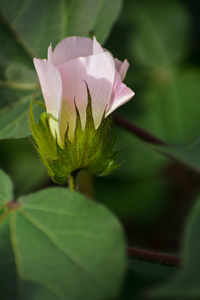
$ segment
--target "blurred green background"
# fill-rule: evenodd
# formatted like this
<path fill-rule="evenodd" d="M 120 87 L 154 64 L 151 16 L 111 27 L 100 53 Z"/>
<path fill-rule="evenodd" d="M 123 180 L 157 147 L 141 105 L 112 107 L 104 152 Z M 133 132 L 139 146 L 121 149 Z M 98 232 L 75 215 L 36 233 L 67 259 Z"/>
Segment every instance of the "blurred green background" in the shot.
<path fill-rule="evenodd" d="M 128 103 L 119 109 L 117 113 L 134 123 L 168 142 L 174 144 L 184 144 L 191 141 L 200 134 L 200 39 L 200 25 L 199 21 L 200 7 L 198 0 L 165 0 L 161 1 L 151 0 L 124 0 L 122 11 L 105 44 L 105 48 L 109 49 L 115 56 L 122 60 L 127 58 L 130 64 L 125 83 L 135 91 L 135 97 Z M 116 131 L 120 147 L 124 148 L 121 158 L 124 162 L 120 168 L 107 177 L 94 179 L 87 175 L 82 174 L 80 180 L 80 188 L 86 194 L 105 204 L 118 215 L 124 225 L 130 245 L 171 251 L 175 252 L 178 248 L 184 219 L 192 206 L 200 186 L 200 176 L 155 152 L 131 134 L 116 126 Z M 29 139 L 20 139 L 18 140 L 1 140 L 0 145 L 0 165 L 13 179 L 15 186 L 15 196 L 26 194 L 46 186 L 53 185 Z M 18 90 L 6 96 L 7 102 L 12 103 L 13 96 L 17 96 Z M 23 79 L 31 76 L 33 83 L 35 79 L 35 73 L 28 73 L 25 68 Z M 13 70 L 7 69 L 7 78 L 13 74 Z M 1 87 L 0 95 L 4 97 L 5 91 Z M 0 56 L 1 66 L 4 65 L 3 56 Z M 20 48 L 16 55 L 20 61 Z M 0 106 L 2 109 L 5 105 L 1 100 Z M 26 65 L 30 65 L 28 58 Z"/>
<path fill-rule="evenodd" d="M 199 122 L 200 118 L 200 55 L 199 27 L 200 5 L 199 1 L 176 1 L 172 0 L 156 1 L 135 1 L 125 0 L 121 14 L 105 46 L 119 59 L 127 58 L 131 64 L 125 81 L 136 93 L 135 98 L 118 110 L 119 114 L 162 139 L 172 144 L 184 144 L 190 142 L 200 134 Z M 109 177 L 95 180 L 95 194 L 97 199 L 101 199 L 118 214 L 126 225 L 129 241 L 132 246 L 142 246 L 162 250 L 175 251 L 179 246 L 184 220 L 193 204 L 200 185 L 199 175 L 194 173 L 153 151 L 132 135 L 117 127 L 120 143 L 124 149 L 123 157 L 125 161 L 124 165 Z"/>

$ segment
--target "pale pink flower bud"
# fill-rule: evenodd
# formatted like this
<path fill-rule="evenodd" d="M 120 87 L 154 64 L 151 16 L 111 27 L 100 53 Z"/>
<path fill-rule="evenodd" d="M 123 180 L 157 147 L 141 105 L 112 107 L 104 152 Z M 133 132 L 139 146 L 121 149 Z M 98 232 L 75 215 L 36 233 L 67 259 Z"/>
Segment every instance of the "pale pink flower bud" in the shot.
<path fill-rule="evenodd" d="M 111 54 L 106 50 L 97 42 L 95 36 L 93 39 L 73 36 L 63 39 L 55 48 L 53 52 L 51 44 L 48 49 L 48 60 L 34 58 L 34 63 L 39 79 L 46 107 L 47 112 L 53 115 L 56 120 L 50 118 L 50 125 L 52 133 L 55 137 L 55 130 L 58 139 L 62 144 L 67 127 L 68 127 L 69 138 L 73 140 L 76 123 L 76 106 L 80 115 L 82 131 L 84 130 L 86 122 L 86 110 L 88 102 L 88 96 L 87 85 L 89 90 L 91 98 L 92 113 L 96 130 L 101 123 L 103 115 L 107 116 L 120 106 L 128 101 L 134 96 L 134 92 L 123 83 L 129 64 L 127 60 L 123 62 L 113 58 Z"/>

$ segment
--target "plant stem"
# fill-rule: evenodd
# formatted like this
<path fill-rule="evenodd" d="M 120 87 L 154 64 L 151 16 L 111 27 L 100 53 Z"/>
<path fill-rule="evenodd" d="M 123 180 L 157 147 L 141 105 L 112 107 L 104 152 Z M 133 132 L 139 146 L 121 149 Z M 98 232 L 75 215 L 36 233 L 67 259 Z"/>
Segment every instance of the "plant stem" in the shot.
<path fill-rule="evenodd" d="M 149 143 L 156 145 L 164 146 L 168 146 L 170 145 L 161 140 L 155 136 L 141 128 L 125 119 L 118 115 L 114 114 L 113 118 L 116 124 L 120 125 L 122 127 L 136 136 L 142 140 Z"/>
<path fill-rule="evenodd" d="M 68 183 L 69 189 L 73 191 L 77 190 L 78 188 L 77 181 L 78 171 L 73 171 L 69 176 Z"/>
<path fill-rule="evenodd" d="M 29 91 L 29 90 L 31 91 L 37 89 L 39 89 L 39 85 L 38 84 L 28 83 L 13 82 L 9 81 L 4 81 L 0 80 L 0 86 L 7 88 L 18 90 L 24 90 Z"/>
<path fill-rule="evenodd" d="M 127 248 L 127 251 L 130 256 L 135 258 L 150 262 L 162 264 L 175 267 L 179 267 L 183 264 L 182 263 L 181 259 L 175 256 L 170 255 L 153 251 L 140 249 L 136 248 Z"/>

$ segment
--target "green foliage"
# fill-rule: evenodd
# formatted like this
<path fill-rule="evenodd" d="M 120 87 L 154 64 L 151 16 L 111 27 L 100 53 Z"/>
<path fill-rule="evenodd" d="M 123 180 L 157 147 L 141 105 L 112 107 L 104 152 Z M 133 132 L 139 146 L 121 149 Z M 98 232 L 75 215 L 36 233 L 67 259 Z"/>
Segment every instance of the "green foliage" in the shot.
<path fill-rule="evenodd" d="M 9 4 L 6 1 L 2 0 L 0 6 L 2 14 L 6 22 L 11 26 L 11 30 L 17 34 L 19 42 L 28 53 L 32 56 L 46 57 L 47 48 L 51 42 L 56 43 L 67 36 L 76 35 L 87 36 L 92 31 L 93 31 L 102 44 L 108 34 L 110 29 L 119 14 L 122 0 L 117 0 L 111 5 L 108 0 L 99 1 L 89 0 L 72 0 L 68 1 L 64 0 L 54 1 L 50 2 L 46 0 L 41 3 L 39 0 L 28 2 L 24 0 L 18 1 L 16 0 Z"/>
<path fill-rule="evenodd" d="M 54 46 L 62 39 L 68 36 L 75 35 L 86 36 L 95 34 L 101 43 L 105 41 L 121 9 L 122 0 L 116 0 L 112 3 L 108 0 L 75 0 L 41 1 L 37 0 L 28 2 L 25 0 L 15 0 L 10 3 L 3 0 L 0 3 L 0 39 L 1 45 L 0 60 L 0 115 L 3 120 L 0 126 L 0 131 L 3 130 L 2 135 L 0 132 L 0 139 L 9 138 L 22 138 L 30 135 L 28 123 L 28 107 L 34 92 L 38 91 L 39 87 L 35 70 L 34 71 L 32 60 L 33 56 L 44 58 L 47 56 L 47 49 L 51 41 Z M 10 124 L 9 117 L 12 117 L 12 127 Z M 6 121 L 8 110 L 9 114 L 8 122 Z M 27 101 L 21 98 L 27 97 Z M 7 107 L 6 111 L 1 109 Z M 16 102 L 14 106 L 11 105 Z"/>
<path fill-rule="evenodd" d="M 185 143 L 200 134 L 199 123 L 199 117 L 200 105 L 199 101 L 200 95 L 199 85 L 200 77 L 200 70 L 192 68 L 186 68 L 183 70 L 159 70 L 152 76 L 155 76 L 155 80 L 142 94 L 142 117 L 136 117 L 136 123 L 144 128 L 146 128 L 152 133 L 168 142 L 178 144 Z M 162 76 L 168 76 L 162 82 Z"/>
<path fill-rule="evenodd" d="M 161 138 L 169 142 L 178 144 L 187 142 L 200 133 L 198 120 L 199 118 L 200 105 L 198 100 L 200 96 L 200 92 L 198 87 L 200 78 L 200 73 L 198 68 L 190 67 L 188 63 L 183 62 L 188 53 L 188 49 L 190 44 L 190 39 L 189 35 L 191 27 L 191 22 L 189 14 L 186 8 L 181 1 L 165 0 L 162 3 L 156 0 L 150 1 L 147 0 L 141 1 L 136 0 L 127 6 L 127 20 L 128 24 L 132 29 L 132 33 L 128 37 L 128 46 L 132 64 L 137 69 L 129 75 L 133 77 L 136 72 L 143 72 L 140 76 L 139 90 L 137 93 L 137 104 L 135 104 L 135 112 L 132 118 L 135 123 Z M 136 11 L 133 18 L 133 11 Z"/>
<path fill-rule="evenodd" d="M 1 170 L 0 171 L 0 203 L 1 207 L 5 202 L 12 200 L 13 196 L 12 185 L 12 183 L 9 177 Z"/>
<path fill-rule="evenodd" d="M 21 138 L 26 137 L 30 135 L 30 130 L 27 124 L 28 124 L 28 109 L 30 105 L 30 96 L 25 96 L 27 97 L 23 98 L 15 103 L 1 110 L 0 111 L 0 139 Z M 36 113 L 40 114 L 40 107 L 37 107 L 37 111 Z"/>
<path fill-rule="evenodd" d="M 171 145 L 167 147 L 159 147 L 153 146 L 152 148 L 154 149 L 165 156 L 166 156 L 177 162 L 186 166 L 198 173 L 200 172 L 200 158 L 199 154 L 200 148 L 200 138 L 196 138 L 193 142 L 183 145 L 179 145 L 175 146 Z"/>
<path fill-rule="evenodd" d="M 35 150 L 30 140 L 26 139 L 13 139 L 7 140 L 0 141 L 0 156 L 5 158 L 1 163 L 1 167 L 7 171 L 12 180 L 14 184 L 14 193 L 15 197 L 19 195 L 32 192 L 41 188 L 48 183 L 50 179 L 47 175 L 46 170 L 44 165 L 40 159 L 38 159 L 38 154 Z"/>
<path fill-rule="evenodd" d="M 92 113 L 91 99 L 88 104 L 86 116 L 86 125 L 84 130 L 82 132 L 80 117 L 78 111 L 76 113 L 76 125 L 73 142 L 68 137 L 68 131 L 66 131 L 65 138 L 65 143 L 62 149 L 52 134 L 49 125 L 49 119 L 51 116 L 45 112 L 41 115 L 38 125 L 35 121 L 33 114 L 32 101 L 30 108 L 30 125 L 33 137 L 36 143 L 36 148 L 48 170 L 50 177 L 57 183 L 62 184 L 66 183 L 71 173 L 75 171 L 85 170 L 94 175 L 106 175 L 118 166 L 116 162 L 120 152 L 114 150 L 115 144 L 115 137 L 113 133 L 111 118 L 103 118 L 99 127 L 95 129 Z M 88 94 L 88 99 L 90 98 Z"/>
<path fill-rule="evenodd" d="M 115 218 L 104 208 L 78 194 L 64 189 L 54 188 L 46 189 L 40 192 L 19 198 L 17 204 L 11 202 L 17 195 L 35 190 L 48 185 L 44 167 L 29 143 L 27 148 L 24 140 L 5 141 L 5 139 L 17 139 L 31 135 L 28 125 L 28 108 L 34 92 L 34 99 L 40 100 L 38 80 L 32 63 L 32 56 L 46 57 L 47 47 L 51 41 L 54 47 L 61 39 L 69 35 L 96 35 L 101 44 L 106 40 L 111 27 L 120 11 L 122 0 L 81 0 L 35 1 L 15 0 L 11 2 L 0 0 L 0 140 L 1 167 L 13 178 L 15 197 L 9 177 L 0 170 L 0 287 L 2 300 L 13 300 L 112 299 L 118 296 L 125 268 L 124 240 L 121 228 Z M 177 173 L 173 171 L 175 161 L 192 168 L 198 175 L 200 170 L 200 142 L 199 138 L 200 96 L 199 82 L 200 78 L 198 51 L 195 47 L 194 42 L 198 43 L 199 33 L 191 34 L 192 22 L 199 18 L 190 19 L 190 10 L 196 1 L 166 0 L 161 1 L 155 0 L 125 0 L 121 16 L 106 46 L 116 57 L 129 59 L 130 67 L 126 82 L 136 93 L 134 100 L 119 110 L 124 116 L 145 129 L 173 145 L 169 147 L 146 146 L 131 135 L 118 128 L 117 134 L 123 149 L 122 158 L 126 162 L 109 178 L 95 178 L 94 189 L 88 184 L 87 179 L 83 179 L 84 191 L 107 205 L 123 219 L 131 244 L 140 247 L 140 243 L 146 245 L 177 250 L 174 241 L 180 240 L 180 232 L 176 227 L 182 220 L 181 212 L 188 210 L 199 186 L 199 180 L 195 191 L 188 171 Z M 187 219 L 184 235 L 184 242 L 180 250 L 184 265 L 179 269 L 129 258 L 129 266 L 123 291 L 120 300 L 173 299 L 200 299 L 199 278 L 199 234 L 200 206 L 198 201 Z M 87 131 L 81 132 L 79 115 L 77 119 L 76 141 L 73 145 L 66 137 L 66 146 L 64 150 L 57 145 L 49 130 L 48 120 L 50 116 L 45 113 L 41 116 L 41 107 L 34 105 L 32 124 L 38 134 L 33 134 L 43 150 L 45 156 L 40 153 L 55 181 L 65 182 L 70 172 L 80 167 L 92 169 L 100 173 L 109 165 L 109 160 L 103 158 L 103 167 L 96 159 L 99 151 L 105 155 L 112 142 L 108 137 L 105 127 L 109 129 L 111 120 L 107 120 L 100 128 L 109 143 L 101 147 L 103 141 L 100 137 L 100 133 L 94 138 L 93 122 L 87 124 L 91 130 L 90 140 L 95 146 L 87 154 L 93 157 L 92 163 L 80 166 L 80 160 L 73 160 L 75 154 L 82 157 L 85 148 Z M 73 162 L 73 169 L 68 169 L 69 159 Z M 58 173 L 58 168 L 62 175 L 57 176 L 52 170 Z"/>
<path fill-rule="evenodd" d="M 131 41 L 131 49 L 138 61 L 146 67 L 147 66 L 153 68 L 168 67 L 168 66 L 178 62 L 183 57 L 184 57 L 188 47 L 188 35 L 189 31 L 188 29 L 189 19 L 188 14 L 183 5 L 181 5 L 180 1 L 164 0 L 162 2 L 155 0 L 150 1 L 146 0 L 142 1 L 136 1 L 132 3 L 132 7 L 134 10 L 134 18 L 132 11 L 129 11 L 128 16 L 135 24 L 135 30 L 136 32 Z"/>
<path fill-rule="evenodd" d="M 200 222 L 200 200 L 198 199 L 196 204 L 192 210 L 187 220 L 184 236 L 184 242 L 182 252 L 182 256 L 184 260 L 184 264 L 180 271 L 177 271 L 172 278 L 163 285 L 155 290 L 152 294 L 152 299 L 192 299 L 200 299 L 200 287 L 199 283 L 200 273 L 200 263 L 199 259 L 200 245 L 200 238 L 199 234 Z"/>
<path fill-rule="evenodd" d="M 118 222 L 106 208 L 87 199 L 79 194 L 63 188 L 50 188 L 28 196 L 20 197 L 17 202 L 6 202 L 11 199 L 11 183 L 8 177 L 1 170 L 0 177 L 0 183 L 4 188 L 1 200 L 4 205 L 4 218 L 0 217 L 0 238 L 2 242 L 0 246 L 1 264 L 0 276 L 1 276 L 0 286 L 3 299 L 16 299 L 16 291 L 20 299 L 50 299 L 54 300 L 61 299 L 81 299 L 83 295 L 87 300 L 103 299 L 116 296 L 119 292 L 126 265 L 124 240 L 122 230 Z"/>
<path fill-rule="evenodd" d="M 191 166 L 199 172 L 199 153 L 198 141 L 194 144 L 184 145 L 199 135 L 200 101 L 200 91 L 199 87 L 200 73 L 197 59 L 191 55 L 193 48 L 191 31 L 192 25 L 190 12 L 186 5 L 181 1 L 168 0 L 160 1 L 137 0 L 133 1 L 125 0 L 121 16 L 106 47 L 110 49 L 119 58 L 127 57 L 130 65 L 125 81 L 136 93 L 134 99 L 121 108 L 122 115 L 129 120 L 165 141 L 179 146 L 167 148 L 159 147 L 159 151 L 152 153 L 157 147 L 149 147 L 128 133 L 118 128 L 120 144 L 124 147 L 123 158 L 125 162 L 119 170 L 109 179 L 110 185 L 101 180 L 96 180 L 97 198 L 101 199 L 100 190 L 107 186 L 108 195 L 102 199 L 122 217 L 133 222 L 138 222 L 140 218 L 144 217 L 145 226 L 149 226 L 151 220 L 159 220 L 166 209 L 166 201 L 170 202 L 172 192 L 169 185 L 174 183 L 169 179 L 167 171 L 171 164 L 178 161 Z M 120 204 L 119 199 L 123 199 L 126 190 L 128 206 Z M 117 41 L 120 35 L 122 38 L 122 42 Z M 148 211 L 147 207 L 151 207 L 151 215 Z M 154 184 L 158 187 L 153 189 Z M 173 157 L 173 161 L 168 160 Z M 119 184 L 123 187 L 118 188 Z M 152 182 L 152 188 L 149 187 Z"/>

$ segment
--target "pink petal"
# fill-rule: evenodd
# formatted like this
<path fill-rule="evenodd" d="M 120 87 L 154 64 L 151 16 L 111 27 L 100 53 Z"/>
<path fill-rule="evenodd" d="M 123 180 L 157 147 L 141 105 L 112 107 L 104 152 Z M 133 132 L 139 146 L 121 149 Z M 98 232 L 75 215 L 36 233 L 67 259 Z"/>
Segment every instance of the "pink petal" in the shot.
<path fill-rule="evenodd" d="M 109 104 L 113 87 L 115 75 L 115 69 L 114 60 L 112 56 L 107 52 L 105 52 L 100 54 L 91 56 L 86 58 L 86 71 L 87 75 L 85 79 L 88 85 L 92 101 L 92 109 L 95 126 L 97 129 L 100 124 L 107 105 Z"/>
<path fill-rule="evenodd" d="M 62 77 L 63 85 L 63 109 L 68 112 L 67 119 L 70 115 L 70 135 L 72 138 L 75 126 L 75 111 L 74 100 L 75 102 L 80 114 L 82 127 L 84 130 L 86 122 L 86 111 L 88 100 L 87 90 L 85 82 L 87 83 L 90 92 L 92 103 L 92 108 L 94 121 L 96 129 L 100 124 L 101 120 L 106 107 L 110 101 L 114 80 L 115 72 L 115 68 L 114 61 L 112 57 L 109 53 L 104 52 L 97 55 L 93 55 L 85 57 L 81 57 L 58 66 Z M 61 122 L 65 125 L 66 120 Z M 62 114 L 63 118 L 67 117 L 63 114 Z"/>
<path fill-rule="evenodd" d="M 113 88 L 111 100 L 110 104 L 106 113 L 106 117 L 110 114 L 120 106 L 127 102 L 134 96 L 134 92 L 123 83 L 122 82 L 118 73 L 116 73 L 115 82 Z"/>
<path fill-rule="evenodd" d="M 63 86 L 63 99 L 61 112 L 60 125 L 61 136 L 63 137 L 67 128 L 67 124 L 69 125 L 69 129 L 68 133 L 70 140 L 73 140 L 75 127 L 76 123 L 76 114 L 75 103 L 80 113 L 82 128 L 85 127 L 86 119 L 87 94 L 86 91 L 85 83 L 83 80 L 85 72 L 82 62 L 82 58 L 76 58 L 78 59 L 68 61 L 64 64 L 57 66 L 60 72 L 62 78 Z"/>
<path fill-rule="evenodd" d="M 39 79 L 43 95 L 45 102 L 47 112 L 51 114 L 57 119 L 58 119 L 61 105 L 62 97 L 62 82 L 60 74 L 57 68 L 47 60 L 43 60 L 35 58 L 34 59 L 34 63 Z"/>
<path fill-rule="evenodd" d="M 103 52 L 104 52 L 104 50 L 101 46 L 99 42 L 98 44 L 98 40 L 97 42 L 95 35 L 93 38 L 93 54 L 99 54 Z"/>
<path fill-rule="evenodd" d="M 123 81 L 126 75 L 127 71 L 129 67 L 129 64 L 127 60 L 126 59 L 122 62 L 116 58 L 113 60 L 115 61 L 115 65 L 116 69 L 120 75 L 122 81 Z"/>
<path fill-rule="evenodd" d="M 63 39 L 60 43 L 59 42 L 52 53 L 52 51 L 51 47 L 48 51 L 48 60 L 55 64 L 55 65 L 62 64 L 70 60 L 74 59 L 78 57 L 84 57 L 92 54 L 93 52 L 93 42 L 90 38 L 80 37 L 72 36 L 74 37 L 70 37 Z"/>

